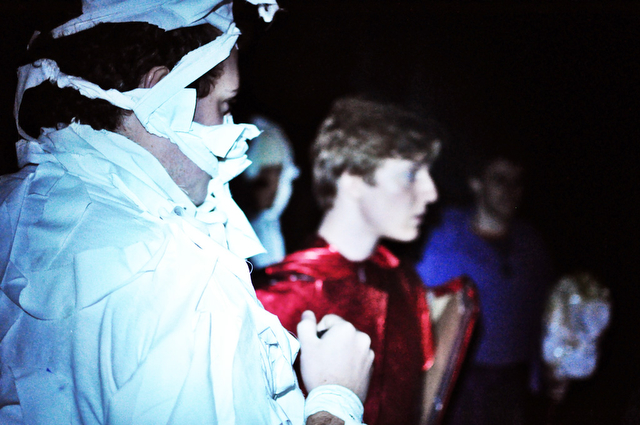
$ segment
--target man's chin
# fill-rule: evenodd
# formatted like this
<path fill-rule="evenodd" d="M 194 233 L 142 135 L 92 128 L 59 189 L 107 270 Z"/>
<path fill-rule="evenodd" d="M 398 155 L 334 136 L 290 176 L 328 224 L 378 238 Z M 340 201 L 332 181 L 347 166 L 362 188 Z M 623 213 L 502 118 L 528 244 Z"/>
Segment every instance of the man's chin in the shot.
<path fill-rule="evenodd" d="M 416 240 L 419 234 L 419 230 L 415 229 L 414 231 L 408 231 L 404 233 L 401 235 L 395 235 L 395 237 L 389 237 L 389 239 L 395 242 L 407 243 Z"/>

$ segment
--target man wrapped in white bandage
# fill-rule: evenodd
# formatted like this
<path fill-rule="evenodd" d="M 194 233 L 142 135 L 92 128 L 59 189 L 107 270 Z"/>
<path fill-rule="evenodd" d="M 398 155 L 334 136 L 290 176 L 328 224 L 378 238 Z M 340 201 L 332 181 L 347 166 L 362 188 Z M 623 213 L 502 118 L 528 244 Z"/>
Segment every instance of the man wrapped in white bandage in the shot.
<path fill-rule="evenodd" d="M 230 1 L 160 0 L 85 0 L 81 16 L 33 40 L 28 51 L 34 61 L 20 68 L 14 113 L 23 139 L 16 144 L 21 171 L 0 180 L 0 424 L 194 424 L 198 423 L 251 424 L 360 423 L 373 355 L 367 337 L 336 316 L 327 316 L 319 322 L 308 312 L 302 317 L 296 341 L 257 301 L 245 259 L 263 250 L 244 215 L 229 194 L 228 183 L 248 166 L 246 141 L 259 133 L 253 125 L 233 124 L 229 107 L 238 90 L 236 38 Z M 310 393 L 306 403 L 291 366 L 301 346 L 301 374 Z M 278 7 L 274 0 L 252 0 L 262 17 L 270 21 Z"/>

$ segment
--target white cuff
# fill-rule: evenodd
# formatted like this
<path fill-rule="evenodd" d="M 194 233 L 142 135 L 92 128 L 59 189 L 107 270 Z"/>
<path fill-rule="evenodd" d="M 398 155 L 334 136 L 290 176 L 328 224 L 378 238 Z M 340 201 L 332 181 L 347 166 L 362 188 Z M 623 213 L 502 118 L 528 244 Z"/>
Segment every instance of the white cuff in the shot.
<path fill-rule="evenodd" d="M 339 385 L 323 385 L 313 389 L 306 398 L 305 407 L 305 423 L 309 416 L 321 411 L 325 411 L 343 420 L 346 425 L 352 425 L 361 424 L 364 408 L 362 403 L 357 395 L 347 388 Z"/>

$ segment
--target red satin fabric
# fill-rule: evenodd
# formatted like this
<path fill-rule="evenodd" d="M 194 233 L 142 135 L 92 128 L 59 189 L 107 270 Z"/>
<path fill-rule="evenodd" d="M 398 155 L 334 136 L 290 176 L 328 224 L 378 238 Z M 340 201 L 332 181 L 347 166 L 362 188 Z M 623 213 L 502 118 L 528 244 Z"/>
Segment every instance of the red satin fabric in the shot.
<path fill-rule="evenodd" d="M 315 312 L 318 319 L 329 313 L 337 314 L 353 323 L 355 327 L 369 335 L 376 356 L 369 390 L 365 404 L 364 421 L 370 425 L 417 423 L 423 378 L 421 373 L 432 365 L 434 356 L 430 320 L 423 284 L 411 268 L 403 267 L 395 256 L 381 245 L 368 260 L 361 262 L 351 262 L 343 257 L 323 240 L 318 238 L 314 247 L 288 256 L 279 264 L 267 268 L 266 273 L 272 282 L 268 287 L 256 291 L 265 308 L 278 316 L 284 327 L 294 333 L 303 311 L 309 309 Z"/>

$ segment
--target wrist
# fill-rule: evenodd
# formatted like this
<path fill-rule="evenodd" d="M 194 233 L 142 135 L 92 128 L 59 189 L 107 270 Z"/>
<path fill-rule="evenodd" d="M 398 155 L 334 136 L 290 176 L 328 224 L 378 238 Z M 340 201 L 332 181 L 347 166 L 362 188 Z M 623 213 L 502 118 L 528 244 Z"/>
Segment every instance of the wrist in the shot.
<path fill-rule="evenodd" d="M 358 396 L 352 391 L 345 387 L 338 385 L 322 385 L 313 389 L 309 394 L 305 403 L 305 421 L 311 416 L 319 412 L 324 411 L 329 413 L 343 420 L 346 425 L 354 425 L 362 423 L 362 417 L 364 410 L 363 405 Z"/>

